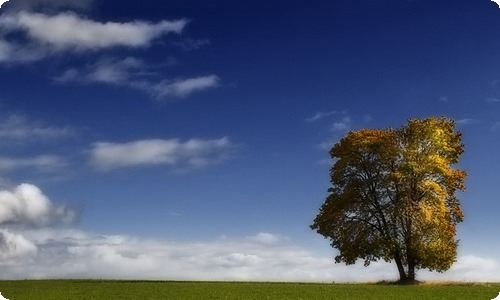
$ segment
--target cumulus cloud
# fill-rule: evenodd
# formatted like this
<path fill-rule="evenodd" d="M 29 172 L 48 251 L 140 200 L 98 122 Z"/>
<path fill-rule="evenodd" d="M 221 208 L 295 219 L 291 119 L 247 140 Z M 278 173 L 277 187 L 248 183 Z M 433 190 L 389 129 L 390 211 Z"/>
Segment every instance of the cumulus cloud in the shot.
<path fill-rule="evenodd" d="M 21 263 L 31 262 L 37 253 L 37 246 L 31 241 L 27 239 L 22 235 L 13 233 L 5 229 L 0 229 L 0 266 L 14 266 Z"/>
<path fill-rule="evenodd" d="M 32 226 L 39 227 L 46 226 L 58 222 L 71 222 L 75 216 L 74 212 L 64 206 L 56 205 L 49 200 L 37 186 L 30 184 L 20 184 L 12 190 L 0 190 L 0 224 L 11 224 L 25 226 Z M 6 236 L 4 232 L 4 240 Z"/>
<path fill-rule="evenodd" d="M 351 266 L 340 264 L 334 264 L 331 257 L 318 254 L 310 249 L 295 245 L 292 240 L 270 233 L 264 232 L 241 238 L 222 238 L 201 242 L 177 241 L 162 239 L 148 239 L 122 235 L 98 235 L 78 230 L 38 229 L 15 234 L 19 240 L 24 240 L 24 248 L 30 250 L 17 257 L 37 257 L 28 261 L 7 257 L 3 262 L 5 266 L 0 278 L 99 278 L 122 279 L 205 280 L 232 280 L 340 282 L 391 280 L 397 279 L 397 268 L 392 264 L 382 262 L 372 263 L 368 268 L 364 267 L 362 262 Z M 439 274 L 421 271 L 418 279 L 482 281 L 499 281 L 498 262 L 470 255 L 459 257 L 457 264 L 447 273 Z M 261 243 L 264 236 L 266 240 L 271 239 L 272 243 Z"/>
<path fill-rule="evenodd" d="M 125 143 L 120 143 L 100 142 L 93 145 L 91 151 L 91 164 L 98 169 L 103 171 L 126 167 L 160 165 L 164 165 L 185 168 L 197 168 L 220 162 L 227 158 L 233 146 L 227 137 L 219 139 L 208 140 L 198 139 L 193 139 L 183 142 L 177 139 L 169 139 L 165 140 L 159 139 L 141 140 Z"/>

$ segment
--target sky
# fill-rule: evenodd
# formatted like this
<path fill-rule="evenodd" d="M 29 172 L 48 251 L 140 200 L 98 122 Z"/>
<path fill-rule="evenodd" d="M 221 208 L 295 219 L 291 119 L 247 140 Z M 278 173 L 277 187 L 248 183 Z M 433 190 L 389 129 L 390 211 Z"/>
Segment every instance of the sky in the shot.
<path fill-rule="evenodd" d="M 366 268 L 360 263 L 350 266 L 334 263 L 335 250 L 309 227 L 328 193 L 330 165 L 329 148 L 351 129 L 400 127 L 410 118 L 443 116 L 455 119 L 467 149 L 457 167 L 468 171 L 467 190 L 460 195 L 466 220 L 458 226 L 459 254 L 455 266 L 441 274 L 421 270 L 416 277 L 425 280 L 500 281 L 500 240 L 498 236 L 500 205 L 498 198 L 500 127 L 500 7 L 490 0 L 328 0 L 301 1 L 163 0 L 134 1 L 124 0 L 9 0 L 0 7 L 0 278 L 91 278 L 193 280 L 254 280 L 344 282 L 398 279 L 396 265 L 378 262 Z"/>

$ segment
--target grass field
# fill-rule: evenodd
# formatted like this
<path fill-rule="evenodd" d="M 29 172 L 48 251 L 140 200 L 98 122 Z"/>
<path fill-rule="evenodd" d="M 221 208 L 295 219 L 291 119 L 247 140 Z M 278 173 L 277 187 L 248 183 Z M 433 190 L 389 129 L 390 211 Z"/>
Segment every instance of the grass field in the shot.
<path fill-rule="evenodd" d="M 185 282 L 153 281 L 123 281 L 89 280 L 22 280 L 20 281 L 0 281 L 0 291 L 4 297 L 10 300 L 77 299 L 145 299 L 229 299 L 233 300 L 244 299 L 254 300 L 263 299 L 302 299 L 306 300 L 325 299 L 333 300 L 342 299 L 389 299 L 400 300 L 409 299 L 428 300 L 432 299 L 441 300 L 446 299 L 489 300 L 497 296 L 500 291 L 500 283 L 484 284 L 426 284 L 415 286 L 406 286 L 375 284 L 323 284 L 301 283 L 262 283 L 240 282 Z"/>

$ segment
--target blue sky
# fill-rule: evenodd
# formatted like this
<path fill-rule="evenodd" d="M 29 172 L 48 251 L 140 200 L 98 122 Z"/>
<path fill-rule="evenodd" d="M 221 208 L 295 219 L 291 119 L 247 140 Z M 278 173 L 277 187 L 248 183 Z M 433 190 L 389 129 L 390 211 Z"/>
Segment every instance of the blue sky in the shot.
<path fill-rule="evenodd" d="M 467 190 L 461 197 L 466 218 L 459 228 L 460 247 L 458 263 L 445 274 L 419 273 L 422 279 L 471 280 L 500 280 L 498 182 L 500 134 L 500 73 L 498 69 L 500 38 L 500 8 L 492 1 L 369 0 L 353 1 L 252 1 L 246 4 L 228 0 L 198 1 L 9 0 L 0 9 L 0 169 L 1 278 L 104 278 L 353 281 L 397 278 L 396 266 L 376 262 L 372 267 L 335 265 L 330 244 L 308 228 L 328 190 L 329 147 L 351 129 L 399 127 L 410 117 L 445 116 L 455 118 L 467 148 L 459 167 L 468 171 Z"/>

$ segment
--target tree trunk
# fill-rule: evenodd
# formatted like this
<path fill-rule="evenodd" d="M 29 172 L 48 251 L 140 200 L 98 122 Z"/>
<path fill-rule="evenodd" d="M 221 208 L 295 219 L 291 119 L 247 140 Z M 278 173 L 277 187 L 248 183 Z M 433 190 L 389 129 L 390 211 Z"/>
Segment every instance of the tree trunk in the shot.
<path fill-rule="evenodd" d="M 410 282 L 415 282 L 415 264 L 414 259 L 410 259 L 408 263 L 408 274 L 407 281 Z"/>
<path fill-rule="evenodd" d="M 394 259 L 396 263 L 400 277 L 399 282 L 406 282 L 408 279 L 404 266 L 402 262 L 401 257 L 399 250 L 396 250 Z"/>

